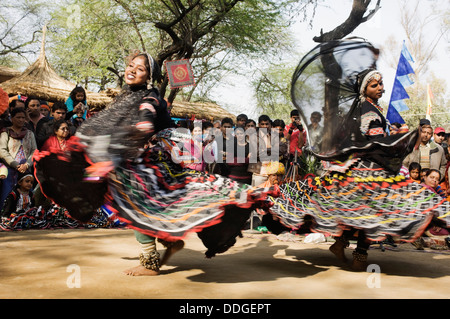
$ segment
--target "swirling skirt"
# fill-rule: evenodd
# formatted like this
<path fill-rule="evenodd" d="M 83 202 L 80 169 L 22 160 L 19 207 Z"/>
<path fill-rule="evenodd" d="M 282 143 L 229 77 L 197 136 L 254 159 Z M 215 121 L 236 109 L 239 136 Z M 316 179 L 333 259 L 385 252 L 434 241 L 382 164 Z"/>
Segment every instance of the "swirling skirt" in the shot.
<path fill-rule="evenodd" d="M 118 217 L 130 227 L 143 233 L 169 241 L 173 241 L 184 238 L 189 232 L 197 232 L 208 250 L 206 255 L 210 257 L 225 251 L 232 246 L 252 211 L 258 208 L 268 209 L 271 204 L 267 196 L 278 197 L 278 188 L 255 188 L 218 175 L 213 175 L 187 170 L 170 160 L 170 155 L 157 147 L 148 150 L 140 157 L 133 161 L 125 161 L 108 174 L 107 178 L 95 181 L 86 177 L 85 169 L 92 164 L 80 145 L 74 140 L 63 153 L 53 152 L 36 152 L 34 157 L 36 177 L 44 194 L 60 206 L 67 208 L 72 217 L 81 221 L 90 219 L 95 210 L 103 204 L 116 213 Z"/>
<path fill-rule="evenodd" d="M 450 202 L 440 196 L 431 189 L 402 176 L 393 176 L 378 166 L 371 163 L 361 163 L 344 173 L 339 173 L 323 178 L 311 176 L 301 181 L 287 183 L 280 186 L 280 197 L 270 199 L 273 204 L 270 210 L 273 218 L 264 218 L 272 224 L 294 230 L 300 228 L 305 222 L 306 215 L 312 220 L 311 230 L 330 234 L 334 236 L 340 236 L 344 230 L 352 229 L 363 229 L 367 238 L 372 241 L 382 241 L 388 236 L 393 236 L 402 241 L 411 242 L 421 235 L 433 219 L 439 221 L 444 225 L 450 226 Z M 273 223 L 273 219 L 279 224 Z"/>

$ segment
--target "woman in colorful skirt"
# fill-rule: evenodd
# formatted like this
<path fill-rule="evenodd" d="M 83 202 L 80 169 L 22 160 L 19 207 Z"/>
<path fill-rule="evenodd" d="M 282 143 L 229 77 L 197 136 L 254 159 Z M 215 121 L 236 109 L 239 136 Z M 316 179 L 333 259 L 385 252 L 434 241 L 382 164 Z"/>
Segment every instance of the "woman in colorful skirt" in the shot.
<path fill-rule="evenodd" d="M 104 204 L 131 228 L 135 230 L 136 238 L 141 248 L 139 265 L 124 272 L 130 275 L 158 275 L 160 266 L 165 263 L 172 254 L 184 247 L 183 239 L 189 232 L 196 232 L 207 248 L 206 256 L 211 257 L 226 250 L 235 243 L 235 239 L 254 208 L 268 204 L 267 194 L 277 195 L 277 189 L 256 189 L 221 177 L 185 169 L 177 155 L 186 136 L 172 128 L 172 121 L 167 109 L 167 105 L 155 85 L 161 78 L 160 68 L 151 56 L 144 52 L 132 56 L 126 68 L 124 78 L 127 85 L 108 108 L 86 121 L 68 142 L 64 151 L 52 152 L 36 152 L 34 156 L 37 179 L 44 194 L 58 204 L 68 210 L 72 217 L 80 221 L 88 221 L 96 210 Z M 162 260 L 156 247 L 156 237 L 168 248 Z"/>
<path fill-rule="evenodd" d="M 428 188 L 398 174 L 403 158 L 415 147 L 418 135 L 416 131 L 388 136 L 388 124 L 378 103 L 384 91 L 382 75 L 376 70 L 370 67 L 358 73 L 352 86 L 355 97 L 350 109 L 335 113 L 342 116 L 336 121 L 330 121 L 327 125 L 333 125 L 330 136 L 324 135 L 324 139 L 330 139 L 328 146 L 313 154 L 324 161 L 324 174 L 320 176 L 309 176 L 305 179 L 280 185 L 281 196 L 272 199 L 271 213 L 264 216 L 263 221 L 269 229 L 277 232 L 300 229 L 305 223 L 304 217 L 312 218 L 311 231 L 335 235 L 336 241 L 329 249 L 340 261 L 346 261 L 345 249 L 353 238 L 357 239 L 357 246 L 353 253 L 351 268 L 359 271 L 367 269 L 367 251 L 371 243 L 379 242 L 391 237 L 404 242 L 413 242 L 423 233 L 434 217 L 450 226 L 450 203 Z M 334 83 L 341 92 L 345 82 L 350 79 L 343 77 L 340 68 L 329 70 L 339 64 L 338 53 L 342 55 L 348 51 L 372 48 L 365 42 L 332 43 L 328 48 L 319 48 L 312 54 L 314 61 L 301 62 L 300 66 L 313 66 L 314 62 L 321 66 L 325 65 L 323 72 L 326 85 Z M 299 108 L 305 104 L 295 99 L 301 91 L 294 81 L 302 78 L 297 74 L 294 78 L 293 91 L 294 104 Z M 367 66 L 373 65 L 375 58 Z M 329 60 L 337 62 L 328 64 Z M 327 87 L 328 92 L 333 90 Z"/>

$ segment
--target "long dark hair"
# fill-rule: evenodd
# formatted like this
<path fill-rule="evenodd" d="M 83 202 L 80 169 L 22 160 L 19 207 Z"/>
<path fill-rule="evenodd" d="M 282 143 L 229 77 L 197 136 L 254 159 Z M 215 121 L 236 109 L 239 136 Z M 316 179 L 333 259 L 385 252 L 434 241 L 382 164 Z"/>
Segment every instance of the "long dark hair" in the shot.
<path fill-rule="evenodd" d="M 84 88 L 80 86 L 76 86 L 71 92 L 70 95 L 70 97 L 75 103 L 76 99 L 76 94 L 78 93 L 82 93 L 84 94 L 84 98 L 83 101 L 86 100 L 86 92 Z"/>

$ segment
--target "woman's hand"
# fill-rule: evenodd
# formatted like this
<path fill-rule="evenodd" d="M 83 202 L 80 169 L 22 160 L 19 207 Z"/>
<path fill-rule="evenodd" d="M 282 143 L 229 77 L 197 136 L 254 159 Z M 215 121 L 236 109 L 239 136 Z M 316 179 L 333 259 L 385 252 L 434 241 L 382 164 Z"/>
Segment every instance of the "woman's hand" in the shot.
<path fill-rule="evenodd" d="M 84 109 L 85 105 L 81 102 L 80 102 L 74 107 L 73 112 L 74 114 L 78 112 L 84 111 Z"/>
<path fill-rule="evenodd" d="M 26 172 L 28 168 L 28 164 L 26 162 L 25 164 L 21 164 L 17 166 L 17 170 L 21 173 L 22 173 Z"/>

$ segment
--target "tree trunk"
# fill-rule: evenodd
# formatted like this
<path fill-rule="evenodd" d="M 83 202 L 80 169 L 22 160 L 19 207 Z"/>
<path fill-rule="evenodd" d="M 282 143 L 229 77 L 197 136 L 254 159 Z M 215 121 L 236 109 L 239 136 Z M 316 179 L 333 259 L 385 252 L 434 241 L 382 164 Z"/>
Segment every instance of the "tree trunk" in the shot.
<path fill-rule="evenodd" d="M 339 75 L 337 78 L 327 79 L 325 87 L 325 100 L 323 112 L 324 114 L 324 135 L 322 148 L 326 150 L 331 149 L 334 143 L 332 133 L 332 128 L 338 125 L 339 115 L 339 89 L 338 82 L 341 74 L 341 70 L 336 61 L 333 54 L 329 53 L 321 56 L 321 61 L 325 70 L 328 70 L 327 74 Z M 353 0 L 352 10 L 347 20 L 331 31 L 312 38 L 316 42 L 331 42 L 330 45 L 332 45 L 332 41 L 341 40 L 355 30 L 360 24 L 365 22 L 373 16 L 380 7 L 380 0 L 378 0 L 375 9 L 371 10 L 367 16 L 364 16 L 367 10 L 371 0 Z M 329 45 L 325 45 L 321 50 L 325 51 L 329 49 Z"/>

